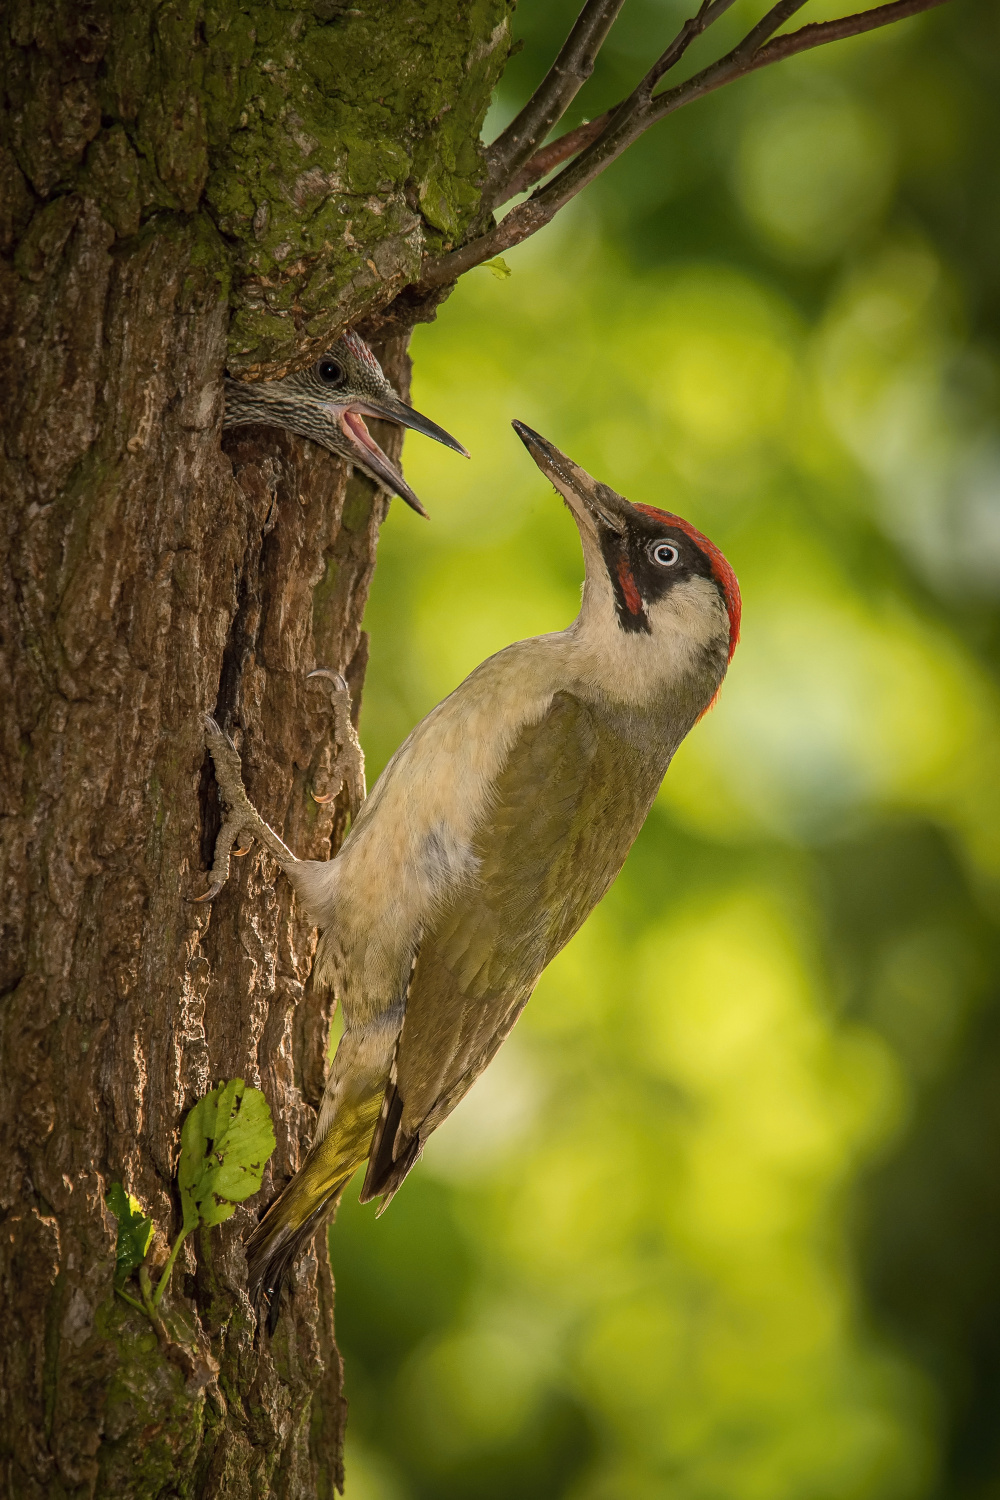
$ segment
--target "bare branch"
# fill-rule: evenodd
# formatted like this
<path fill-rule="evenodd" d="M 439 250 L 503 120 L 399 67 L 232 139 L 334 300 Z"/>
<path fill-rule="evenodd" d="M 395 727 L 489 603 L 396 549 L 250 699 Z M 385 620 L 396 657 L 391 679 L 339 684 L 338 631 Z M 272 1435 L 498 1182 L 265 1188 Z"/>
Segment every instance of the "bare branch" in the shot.
<path fill-rule="evenodd" d="M 752 53 L 771 36 L 797 11 L 801 9 L 808 0 L 778 0 L 772 7 L 733 50 L 723 60 L 742 58 Z"/>
<path fill-rule="evenodd" d="M 593 70 L 594 60 L 623 1 L 619 0 L 599 34 L 596 27 L 586 28 L 584 24 L 589 18 L 585 9 L 559 57 L 533 98 L 504 134 L 490 149 L 490 158 L 499 147 L 502 153 L 505 138 L 520 129 L 522 133 L 516 156 L 502 168 L 493 168 L 489 198 L 493 207 L 497 206 L 539 180 L 563 161 L 587 147 L 598 137 L 597 120 L 566 134 L 548 147 L 539 148 L 548 130 L 565 111 L 572 97 Z M 686 21 L 677 35 L 638 86 L 632 97 L 650 98 L 654 87 L 683 56 L 692 42 L 730 8 L 735 0 L 702 0 L 697 14 Z M 590 48 L 586 75 L 577 74 L 579 81 L 572 93 L 567 96 L 558 114 L 541 130 L 540 119 L 533 124 L 534 146 L 531 151 L 524 149 L 528 143 L 521 124 L 535 105 L 544 102 L 546 91 L 556 89 L 558 82 L 556 76 L 566 55 L 583 42 Z M 606 124 L 615 111 L 608 111 L 599 119 Z"/>
<path fill-rule="evenodd" d="M 784 58 L 826 43 L 871 31 L 944 4 L 948 0 L 893 0 L 876 8 L 824 23 L 813 23 L 785 36 L 767 40 L 807 0 L 780 0 L 736 48 L 724 57 L 682 84 L 655 96 L 645 128 L 690 102 L 737 78 Z"/>
<path fill-rule="evenodd" d="M 532 186 L 569 158 L 581 152 L 602 134 L 612 116 L 610 111 L 592 120 L 583 124 L 534 153 L 505 187 L 506 197 L 512 197 Z"/>
<path fill-rule="evenodd" d="M 567 202 L 598 176 L 650 126 L 681 107 L 752 71 L 828 42 L 871 31 L 944 4 L 948 0 L 896 0 L 867 11 L 824 23 L 813 23 L 787 35 L 773 39 L 773 33 L 807 0 L 781 0 L 731 52 L 679 85 L 651 97 L 649 81 L 660 64 L 656 63 L 631 96 L 609 113 L 604 129 L 563 171 L 523 203 L 511 210 L 493 230 L 455 251 L 425 260 L 418 287 L 422 292 L 448 283 L 473 267 L 504 252 L 543 228 Z M 716 7 L 704 5 L 688 25 L 696 23 Z"/>
<path fill-rule="evenodd" d="M 493 202 L 501 202 L 510 196 L 509 181 L 539 147 L 592 73 L 597 54 L 625 0 L 587 0 L 567 40 L 545 78 L 521 111 L 487 150 L 491 187 L 489 195 Z"/>
<path fill-rule="evenodd" d="M 677 36 L 649 71 L 637 90 L 651 95 L 654 87 L 680 60 L 692 42 L 706 30 L 733 4 L 735 0 L 704 0 L 696 16 L 685 22 Z"/>
<path fill-rule="evenodd" d="M 761 49 L 754 61 L 754 69 L 830 42 L 863 33 L 906 18 L 941 3 L 946 0 L 930 0 L 929 5 L 919 0 L 894 0 L 894 3 L 883 5 L 873 10 L 821 23 L 812 23 L 794 32 L 770 41 Z"/>

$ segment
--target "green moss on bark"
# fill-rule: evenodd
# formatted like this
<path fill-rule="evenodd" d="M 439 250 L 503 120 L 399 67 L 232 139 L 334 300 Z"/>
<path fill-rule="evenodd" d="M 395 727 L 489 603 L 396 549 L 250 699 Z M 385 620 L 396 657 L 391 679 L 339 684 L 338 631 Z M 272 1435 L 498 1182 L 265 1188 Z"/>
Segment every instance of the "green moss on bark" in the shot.
<path fill-rule="evenodd" d="M 80 195 L 93 199 L 121 239 L 157 213 L 208 213 L 222 236 L 215 252 L 232 274 L 231 368 L 238 374 L 277 374 L 327 344 L 346 324 L 383 306 L 416 276 L 422 256 L 458 243 L 477 214 L 482 184 L 481 125 L 509 48 L 508 0 L 416 0 L 363 10 L 321 0 L 235 6 L 230 0 L 168 0 L 158 5 L 110 7 L 83 63 L 75 50 L 73 78 L 43 120 L 38 105 L 45 62 L 64 49 L 62 8 L 55 6 L 6 51 L 5 72 L 16 107 L 10 114 L 8 177 L 19 171 L 42 201 Z"/>
<path fill-rule="evenodd" d="M 117 1353 L 116 1367 L 106 1393 L 104 1413 L 104 1438 L 100 1450 L 100 1494 L 131 1496 L 136 1500 L 170 1493 L 182 1497 L 193 1493 L 193 1464 L 202 1439 L 206 1403 L 205 1390 L 186 1381 L 181 1368 L 166 1357 L 147 1318 L 118 1299 L 98 1311 L 96 1326 Z M 135 1432 L 142 1431 L 145 1439 L 137 1451 Z"/>
<path fill-rule="evenodd" d="M 238 242 L 239 279 L 230 349 L 232 366 L 240 370 L 281 361 L 294 324 L 302 341 L 318 348 L 358 315 L 384 304 L 416 275 L 422 255 L 457 241 L 477 213 L 483 163 L 478 141 L 486 109 L 507 53 L 507 0 L 486 0 L 462 9 L 434 0 L 364 15 L 352 10 L 322 22 L 314 11 L 249 11 L 214 50 L 216 68 L 205 79 L 214 162 L 206 194 L 221 231 Z"/>

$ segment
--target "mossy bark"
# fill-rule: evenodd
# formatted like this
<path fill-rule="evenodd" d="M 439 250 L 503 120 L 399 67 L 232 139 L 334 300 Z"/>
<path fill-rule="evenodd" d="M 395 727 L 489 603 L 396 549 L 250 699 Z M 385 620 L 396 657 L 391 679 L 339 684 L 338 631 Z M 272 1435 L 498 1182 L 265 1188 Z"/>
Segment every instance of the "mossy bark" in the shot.
<path fill-rule="evenodd" d="M 0 297 L 4 331 L 0 634 L 2 901 L 0 928 L 3 1309 L 0 1450 L 8 1496 L 328 1496 L 339 1483 L 345 1406 L 333 1329 L 333 1285 L 322 1236 L 295 1273 L 293 1299 L 274 1340 L 256 1339 L 240 1239 L 261 1205 L 298 1164 L 322 1089 L 330 1000 L 308 981 L 314 941 L 271 862 L 254 851 L 212 908 L 196 906 L 219 814 L 198 715 L 212 710 L 241 745 L 249 794 L 297 853 L 322 858 L 343 833 L 344 808 L 315 804 L 333 756 L 329 702 L 305 674 L 319 664 L 345 671 L 359 698 L 367 650 L 360 624 L 386 498 L 327 452 L 272 429 L 245 429 L 221 442 L 222 375 L 268 376 L 302 364 L 347 325 L 366 327 L 405 391 L 408 314 L 377 318 L 414 278 L 422 255 L 460 241 L 478 211 L 482 167 L 477 135 L 508 45 L 508 0 L 371 4 L 93 3 L 13 0 L 0 21 L 4 107 L 0 132 Z M 221 1227 L 185 1243 L 158 1331 L 113 1292 L 116 1225 L 103 1204 L 108 1185 L 122 1180 L 169 1237 L 178 1225 L 174 1175 L 182 1115 L 213 1082 L 238 1075 L 265 1089 L 279 1138 L 262 1194 Z"/>

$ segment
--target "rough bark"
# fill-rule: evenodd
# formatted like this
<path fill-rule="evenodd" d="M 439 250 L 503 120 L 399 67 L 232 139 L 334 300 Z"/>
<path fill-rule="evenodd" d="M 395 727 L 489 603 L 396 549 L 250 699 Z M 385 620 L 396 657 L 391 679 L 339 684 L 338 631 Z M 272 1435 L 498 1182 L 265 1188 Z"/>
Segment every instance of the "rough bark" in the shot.
<path fill-rule="evenodd" d="M 358 699 L 367 655 L 360 624 L 386 498 L 323 449 L 263 427 L 220 440 L 223 371 L 269 375 L 302 363 L 346 325 L 377 314 L 414 276 L 422 254 L 456 242 L 477 211 L 483 171 L 475 141 L 507 45 L 506 0 L 375 7 L 370 18 L 329 0 L 297 6 L 12 4 L 1 23 L 5 96 L 0 139 L 0 298 L 4 328 L 0 634 L 2 892 L 0 966 L 2 1072 L 0 1450 L 8 1496 L 328 1496 L 339 1482 L 345 1406 L 333 1325 L 333 1286 L 323 1236 L 295 1273 L 293 1298 L 274 1340 L 257 1339 L 245 1288 L 242 1233 L 299 1161 L 322 1089 L 331 1001 L 308 982 L 314 944 L 272 862 L 255 849 L 211 908 L 189 903 L 203 888 L 219 811 L 198 715 L 212 710 L 241 746 L 249 795 L 298 854 L 324 856 L 344 833 L 344 807 L 313 802 L 332 765 L 330 702 L 305 674 L 319 664 L 345 671 Z M 113 1292 L 116 1225 L 103 1203 L 109 1184 L 122 1180 L 168 1237 L 179 1223 L 174 1177 L 182 1115 L 215 1081 L 239 1076 L 265 1090 L 279 1140 L 261 1192 L 224 1225 L 187 1241 L 165 1305 L 166 1339 Z M 407 313 L 383 328 L 378 350 L 405 390 Z"/>

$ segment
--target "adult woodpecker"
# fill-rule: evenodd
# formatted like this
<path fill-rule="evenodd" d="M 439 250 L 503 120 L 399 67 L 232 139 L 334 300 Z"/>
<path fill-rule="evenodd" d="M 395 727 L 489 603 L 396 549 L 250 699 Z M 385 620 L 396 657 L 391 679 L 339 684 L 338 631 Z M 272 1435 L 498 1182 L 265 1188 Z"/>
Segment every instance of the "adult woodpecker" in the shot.
<path fill-rule="evenodd" d="M 428 514 L 393 462 L 374 441 L 364 421 L 365 416 L 391 421 L 430 437 L 468 458 L 468 452 L 450 434 L 401 400 L 391 386 L 371 349 L 358 335 L 348 332 L 311 366 L 277 380 L 244 382 L 226 378 L 224 430 L 256 422 L 281 427 L 314 441 L 359 467 L 390 492 L 398 495 L 423 517 Z"/>
<path fill-rule="evenodd" d="M 515 643 L 483 663 L 415 728 L 384 770 L 334 860 L 298 861 L 252 808 L 242 786 L 238 754 L 212 719 L 205 720 L 226 816 L 212 873 L 214 895 L 228 872 L 228 851 L 241 831 L 256 837 L 274 855 L 313 921 L 322 929 L 314 970 L 342 1005 L 344 1030 L 330 1071 L 313 1143 L 300 1170 L 270 1207 L 247 1241 L 251 1294 L 269 1303 L 272 1328 L 283 1275 L 367 1158 L 361 1201 L 381 1196 L 384 1209 L 418 1158 L 428 1137 L 457 1104 L 506 1038 L 544 969 L 610 887 L 644 821 L 674 752 L 719 691 L 738 639 L 741 603 L 736 577 L 720 551 L 689 523 L 670 512 L 631 503 L 588 474 L 529 427 L 513 424 L 535 462 L 564 498 L 580 530 L 586 577 L 579 616 L 566 630 Z"/>

